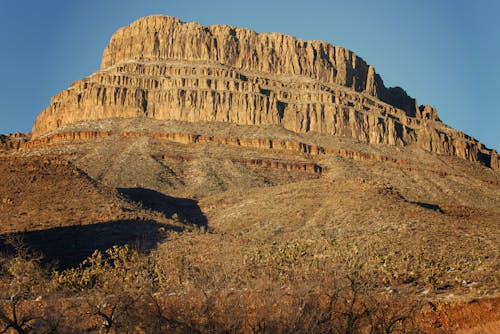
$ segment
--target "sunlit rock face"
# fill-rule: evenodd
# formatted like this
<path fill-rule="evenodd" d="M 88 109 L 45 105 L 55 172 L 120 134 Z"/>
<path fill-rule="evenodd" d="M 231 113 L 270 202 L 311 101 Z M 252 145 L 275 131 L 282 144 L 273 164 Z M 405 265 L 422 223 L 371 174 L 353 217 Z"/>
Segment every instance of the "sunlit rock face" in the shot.
<path fill-rule="evenodd" d="M 40 137 L 65 125 L 87 120 L 145 117 L 161 120 L 174 120 L 194 122 L 205 121 L 225 122 L 243 125 L 277 125 L 297 133 L 314 132 L 351 138 L 371 144 L 409 145 L 414 144 L 428 151 L 480 162 L 499 170 L 500 161 L 495 151 L 486 148 L 476 140 L 443 124 L 438 118 L 436 110 L 429 106 L 420 106 L 400 88 L 386 88 L 374 68 L 348 49 L 319 41 L 306 41 L 277 33 L 257 33 L 250 30 L 221 25 L 205 27 L 197 23 L 184 23 L 175 18 L 166 16 L 151 16 L 143 18 L 117 31 L 104 51 L 101 69 L 88 77 L 75 82 L 67 89 L 53 97 L 49 106 L 38 117 L 33 127 L 33 138 Z"/>

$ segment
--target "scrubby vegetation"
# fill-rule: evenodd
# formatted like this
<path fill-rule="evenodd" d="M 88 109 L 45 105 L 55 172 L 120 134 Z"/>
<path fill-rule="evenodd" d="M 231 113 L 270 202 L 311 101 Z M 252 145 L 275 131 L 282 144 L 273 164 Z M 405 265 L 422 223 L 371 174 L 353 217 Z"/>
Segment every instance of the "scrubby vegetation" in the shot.
<path fill-rule="evenodd" d="M 446 253 L 412 245 L 395 244 L 386 252 L 384 244 L 364 242 L 351 238 L 333 237 L 326 231 L 294 238 L 250 239 L 243 233 L 230 234 L 194 227 L 188 232 L 168 232 L 167 240 L 146 253 L 137 247 L 114 246 L 104 251 L 97 250 L 77 266 L 62 269 L 29 249 L 21 239 L 13 237 L 3 242 L 15 251 L 1 255 L 0 302 L 0 333 L 180 333 L 188 332 L 311 333 L 416 333 L 428 330 L 421 325 L 429 319 L 423 310 L 430 305 L 425 299 L 463 287 L 462 279 L 479 272 L 484 264 L 498 263 L 498 257 L 488 258 L 482 254 L 488 250 L 470 247 L 468 253 Z M 497 273 L 490 279 L 498 280 Z"/>
<path fill-rule="evenodd" d="M 418 303 L 392 295 L 382 294 L 377 290 L 375 277 L 364 269 L 352 254 L 343 254 L 344 260 L 335 267 L 327 267 L 325 261 L 315 257 L 315 250 L 312 245 L 298 241 L 287 241 L 281 244 L 257 245 L 246 250 L 244 263 L 237 268 L 224 261 L 204 261 L 194 257 L 172 254 L 168 256 L 157 251 L 146 254 L 127 246 L 109 248 L 106 252 L 96 251 L 77 267 L 64 270 L 51 269 L 43 265 L 40 257 L 30 252 L 19 241 L 15 246 L 18 252 L 10 256 L 3 254 L 1 266 L 2 282 L 0 316 L 1 333 L 132 333 L 209 332 L 304 333 L 412 333 L 419 332 L 414 319 Z"/>

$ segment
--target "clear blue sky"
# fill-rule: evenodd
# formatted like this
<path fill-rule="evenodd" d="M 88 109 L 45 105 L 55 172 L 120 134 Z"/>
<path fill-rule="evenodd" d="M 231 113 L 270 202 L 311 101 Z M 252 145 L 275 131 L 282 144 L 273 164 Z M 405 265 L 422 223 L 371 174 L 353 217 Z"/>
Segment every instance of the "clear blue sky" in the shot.
<path fill-rule="evenodd" d="M 372 1 L 298 0 L 279 1 L 267 0 L 237 1 L 179 0 L 0 0 L 0 133 L 29 131 L 38 113 L 49 104 L 50 97 L 67 87 L 74 81 L 90 74 L 99 68 L 102 52 L 114 31 L 142 16 L 153 14 L 165 14 L 178 17 L 184 21 L 197 21 L 205 25 L 221 23 L 250 28 L 259 32 L 280 32 L 304 39 L 318 39 L 349 48 L 375 67 L 387 86 L 401 86 L 421 104 L 430 104 L 438 108 L 439 115 L 444 122 L 473 136 L 492 148 L 500 149 L 500 29 L 497 22 L 500 17 L 500 0 L 421 0 L 417 1 L 385 0 Z"/>

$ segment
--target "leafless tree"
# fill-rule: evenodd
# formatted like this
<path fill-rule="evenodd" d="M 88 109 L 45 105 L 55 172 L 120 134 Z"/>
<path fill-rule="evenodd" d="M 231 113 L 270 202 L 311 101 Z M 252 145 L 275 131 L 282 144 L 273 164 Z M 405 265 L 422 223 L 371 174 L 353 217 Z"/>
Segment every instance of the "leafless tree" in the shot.
<path fill-rule="evenodd" d="M 145 301 L 148 302 L 149 308 L 144 308 L 149 313 L 148 322 L 150 324 L 152 333 L 180 332 L 185 333 L 199 333 L 201 332 L 185 321 L 183 321 L 181 316 L 177 314 L 176 309 L 173 305 L 169 305 L 169 310 L 165 310 L 166 307 L 161 304 L 160 299 L 161 298 L 159 294 L 151 294 L 151 293 L 144 297 Z"/>
<path fill-rule="evenodd" d="M 13 295 L 5 306 L 0 308 L 0 320 L 2 323 L 2 334 L 13 331 L 19 334 L 36 333 L 53 333 L 57 330 L 57 325 L 49 320 L 42 314 L 37 315 L 32 305 L 21 307 L 22 298 L 18 295 Z"/>
<path fill-rule="evenodd" d="M 133 315 L 129 312 L 136 301 L 136 297 L 126 293 L 119 295 L 105 295 L 99 294 L 87 300 L 89 310 L 83 314 L 86 315 L 97 320 L 99 333 L 122 333 L 131 330 L 132 325 L 134 322 Z"/>

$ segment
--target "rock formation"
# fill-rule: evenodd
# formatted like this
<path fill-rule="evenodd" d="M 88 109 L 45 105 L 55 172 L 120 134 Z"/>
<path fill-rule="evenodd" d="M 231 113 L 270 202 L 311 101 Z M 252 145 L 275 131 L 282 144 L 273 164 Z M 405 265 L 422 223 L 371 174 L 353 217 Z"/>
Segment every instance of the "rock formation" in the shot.
<path fill-rule="evenodd" d="M 486 148 L 476 140 L 443 124 L 438 118 L 436 110 L 429 106 L 420 106 L 400 88 L 386 88 L 373 66 L 369 65 L 350 50 L 320 41 L 305 41 L 277 33 L 268 34 L 222 25 L 205 27 L 195 23 L 185 23 L 169 16 L 152 16 L 140 19 L 115 33 L 104 52 L 100 71 L 74 83 L 67 89 L 52 98 L 50 106 L 39 115 L 33 127 L 33 138 L 40 137 L 65 125 L 80 121 L 119 118 L 147 117 L 162 120 L 229 122 L 244 125 L 277 125 L 295 132 L 315 132 L 347 137 L 371 144 L 409 145 L 413 143 L 428 151 L 480 162 L 494 169 L 500 169 L 500 160 L 495 151 Z"/>
<path fill-rule="evenodd" d="M 185 144 L 208 143 L 212 143 L 245 148 L 254 148 L 262 150 L 289 152 L 296 154 L 305 154 L 309 156 L 315 156 L 328 154 L 332 154 L 355 160 L 363 160 L 390 161 L 399 164 L 410 164 L 408 160 L 396 159 L 378 154 L 371 154 L 351 151 L 343 149 L 330 149 L 320 146 L 307 144 L 303 142 L 257 138 L 217 137 L 205 136 L 189 133 L 156 133 L 134 132 L 126 132 L 114 133 L 110 131 L 103 132 L 91 131 L 85 131 L 83 132 L 63 132 L 41 138 L 35 139 L 22 145 L 22 149 L 29 149 L 45 147 L 59 143 L 81 141 L 87 141 L 95 139 L 117 136 L 124 138 L 131 138 L 148 137 L 162 139 L 166 139 L 171 142 Z M 315 172 L 321 169 L 314 164 L 310 164 L 311 168 Z M 244 161 L 249 164 L 261 164 L 255 162 L 256 160 Z M 304 167 L 306 171 L 310 167 Z"/>
<path fill-rule="evenodd" d="M 5 134 L 7 135 L 0 134 L 0 152 L 5 151 L 12 150 L 16 150 L 20 149 L 23 145 L 24 144 L 29 141 L 30 137 L 30 135 L 29 134 L 21 133 L 16 133 L 12 134 Z"/>

